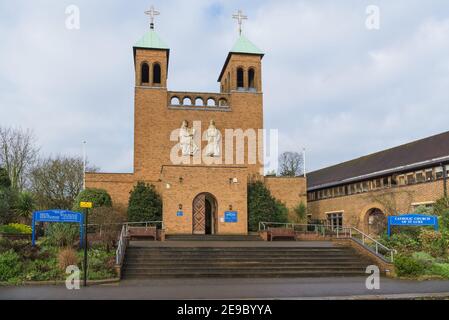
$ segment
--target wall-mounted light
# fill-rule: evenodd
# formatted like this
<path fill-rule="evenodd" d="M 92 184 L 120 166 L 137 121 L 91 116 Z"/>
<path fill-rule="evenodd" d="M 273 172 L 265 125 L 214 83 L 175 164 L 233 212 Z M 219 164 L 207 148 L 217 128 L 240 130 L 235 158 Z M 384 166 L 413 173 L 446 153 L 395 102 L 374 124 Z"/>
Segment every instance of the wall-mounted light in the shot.
<path fill-rule="evenodd" d="M 182 210 L 182 204 L 179 204 L 178 206 L 179 210 Z"/>
<path fill-rule="evenodd" d="M 183 183 L 183 179 L 184 181 L 183 177 L 179 177 L 179 183 Z"/>
<path fill-rule="evenodd" d="M 230 203 L 229 207 L 230 212 L 233 208 L 231 204 Z"/>
<path fill-rule="evenodd" d="M 171 187 L 170 183 L 166 183 L 166 189 L 170 189 Z"/>

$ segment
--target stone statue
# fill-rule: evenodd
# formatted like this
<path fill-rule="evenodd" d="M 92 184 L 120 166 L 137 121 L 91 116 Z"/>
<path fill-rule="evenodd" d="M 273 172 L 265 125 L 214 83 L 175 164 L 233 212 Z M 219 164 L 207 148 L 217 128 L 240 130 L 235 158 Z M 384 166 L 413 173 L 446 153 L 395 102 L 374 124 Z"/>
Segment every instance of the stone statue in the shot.
<path fill-rule="evenodd" d="M 184 120 L 181 127 L 179 134 L 180 143 L 183 157 L 184 156 L 193 156 L 198 151 L 198 147 L 194 141 L 195 130 L 193 128 L 189 128 L 188 125 L 188 121 Z"/>
<path fill-rule="evenodd" d="M 211 120 L 210 123 L 209 127 L 206 132 L 206 139 L 208 143 L 206 147 L 206 156 L 213 157 L 219 157 L 220 155 L 220 144 L 221 136 L 220 131 L 216 128 L 214 120 Z"/>

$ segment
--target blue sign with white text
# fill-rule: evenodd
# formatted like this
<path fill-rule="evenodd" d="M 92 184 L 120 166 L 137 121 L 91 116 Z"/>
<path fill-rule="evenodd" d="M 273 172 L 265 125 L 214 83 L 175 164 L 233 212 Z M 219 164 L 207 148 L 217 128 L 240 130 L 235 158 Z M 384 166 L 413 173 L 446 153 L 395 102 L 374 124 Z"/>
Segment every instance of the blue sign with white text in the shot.
<path fill-rule="evenodd" d="M 405 214 L 407 215 L 391 216 L 388 217 L 388 234 L 390 237 L 391 231 L 391 226 L 434 226 L 434 230 L 438 230 L 438 219 L 436 216 L 432 216 L 420 214 Z"/>
<path fill-rule="evenodd" d="M 43 211 L 37 211 L 33 213 L 32 220 L 32 245 L 35 246 L 35 222 L 44 222 L 65 223 L 76 223 L 80 224 L 80 246 L 84 245 L 83 244 L 83 234 L 84 216 L 82 213 L 69 211 L 65 210 L 47 210 Z"/>
<path fill-rule="evenodd" d="M 179 217 L 182 217 L 183 215 L 183 211 L 177 211 L 177 214 L 175 214 Z"/>
<path fill-rule="evenodd" d="M 224 220 L 224 222 L 229 223 L 236 223 L 238 220 L 237 215 L 237 211 L 225 211 Z"/>

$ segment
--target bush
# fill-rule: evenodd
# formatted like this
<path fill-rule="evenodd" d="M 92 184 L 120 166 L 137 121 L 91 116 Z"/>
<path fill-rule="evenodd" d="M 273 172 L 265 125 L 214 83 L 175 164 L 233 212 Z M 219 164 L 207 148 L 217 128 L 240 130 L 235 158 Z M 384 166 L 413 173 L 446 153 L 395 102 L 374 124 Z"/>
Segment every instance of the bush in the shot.
<path fill-rule="evenodd" d="M 305 222 L 305 221 L 307 218 L 307 208 L 305 204 L 301 201 L 293 210 L 294 210 L 296 217 L 296 222 L 298 223 Z"/>
<path fill-rule="evenodd" d="M 422 229 L 419 237 L 421 244 L 423 250 L 428 253 L 435 257 L 438 257 L 446 255 L 447 245 L 442 233 L 431 230 L 426 229 Z"/>
<path fill-rule="evenodd" d="M 32 233 L 32 229 L 30 226 L 22 224 L 16 223 L 11 223 L 9 224 L 0 226 L 0 233 L 13 234 L 30 234 Z"/>
<path fill-rule="evenodd" d="M 58 256 L 58 265 L 60 269 L 64 272 L 68 266 L 74 265 L 78 265 L 78 258 L 77 253 L 74 249 L 70 248 L 64 248 L 59 251 Z"/>
<path fill-rule="evenodd" d="M 45 243 L 52 246 L 62 247 L 73 246 L 79 236 L 79 227 L 77 224 L 65 223 L 52 223 L 47 226 Z"/>
<path fill-rule="evenodd" d="M 31 193 L 27 192 L 22 192 L 18 194 L 17 201 L 14 207 L 14 210 L 17 216 L 23 218 L 27 219 L 31 217 L 31 215 L 34 210 L 36 206 L 36 201 L 34 197 Z"/>
<path fill-rule="evenodd" d="M 0 188 L 0 224 L 7 224 L 14 221 L 15 219 L 14 204 L 16 203 L 17 199 L 17 194 L 13 190 L 5 188 Z"/>
<path fill-rule="evenodd" d="M 84 210 L 79 206 L 81 202 L 92 202 L 94 208 L 103 207 L 112 207 L 112 200 L 109 194 L 106 190 L 93 188 L 87 188 L 79 193 L 79 194 L 75 199 L 73 206 L 73 211 L 81 212 Z"/>
<path fill-rule="evenodd" d="M 396 272 L 398 276 L 412 276 L 412 277 L 421 275 L 425 272 L 426 268 L 426 265 L 420 260 L 415 259 L 411 256 L 401 255 L 399 255 L 395 257 L 394 265 L 395 263 Z"/>
<path fill-rule="evenodd" d="M 162 201 L 161 197 L 158 193 L 153 185 L 146 184 L 143 182 L 138 182 L 130 193 L 130 196 L 128 206 L 128 219 L 130 222 L 153 221 L 162 221 Z"/>
<path fill-rule="evenodd" d="M 449 263 L 436 263 L 432 266 L 431 271 L 431 273 L 435 275 L 438 275 L 447 279 L 449 279 Z"/>
<path fill-rule="evenodd" d="M 250 231 L 257 231 L 259 227 L 259 222 L 281 222 L 283 223 L 288 222 L 288 209 L 279 201 L 274 198 L 263 182 L 258 181 L 248 183 L 248 227 Z"/>
<path fill-rule="evenodd" d="M 6 169 L 2 167 L 0 167 L 0 188 L 4 188 L 9 189 L 11 186 L 11 181 L 9 177 L 8 173 Z"/>
<path fill-rule="evenodd" d="M 18 254 L 12 250 L 8 251 L 0 254 L 0 281 L 7 281 L 17 277 L 20 275 L 22 267 L 22 263 Z"/>

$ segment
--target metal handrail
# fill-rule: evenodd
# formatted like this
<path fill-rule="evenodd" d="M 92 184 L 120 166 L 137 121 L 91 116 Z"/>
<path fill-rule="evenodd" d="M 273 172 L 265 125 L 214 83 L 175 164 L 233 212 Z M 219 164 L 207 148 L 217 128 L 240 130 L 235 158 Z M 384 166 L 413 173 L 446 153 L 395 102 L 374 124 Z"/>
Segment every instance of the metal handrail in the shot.
<path fill-rule="evenodd" d="M 126 249 L 126 244 L 127 244 L 126 240 L 127 230 L 127 226 L 125 223 L 122 227 L 116 252 L 116 264 L 118 265 L 122 265 Z"/>
<path fill-rule="evenodd" d="M 105 225 L 122 225 L 122 228 L 120 234 L 116 252 L 116 264 L 121 266 L 124 258 L 127 245 L 127 239 L 129 228 L 130 226 L 140 224 L 140 225 L 144 224 L 145 225 L 140 228 L 149 228 L 147 227 L 153 224 L 161 224 L 162 229 L 164 229 L 164 223 L 161 221 L 144 221 L 140 222 L 130 222 L 122 223 L 100 224 L 96 224 L 100 226 Z M 95 224 L 93 224 L 90 226 L 94 226 Z M 139 228 L 139 226 L 136 227 Z"/>
<path fill-rule="evenodd" d="M 361 244 L 365 247 L 371 249 L 371 247 L 365 243 L 369 240 L 374 243 L 375 249 L 376 254 L 382 256 L 386 257 L 378 252 L 380 247 L 389 253 L 391 262 L 394 262 L 394 255 L 398 252 L 395 250 L 387 247 L 381 243 L 377 240 L 366 234 L 362 231 L 354 227 L 339 226 L 335 227 L 328 224 L 324 224 L 320 225 L 316 224 L 302 224 L 290 223 L 268 222 L 259 222 L 259 231 L 263 231 L 267 229 L 267 225 L 275 225 L 286 226 L 284 227 L 289 228 L 295 229 L 295 226 L 313 227 L 317 234 L 320 227 L 324 236 L 325 234 L 325 229 L 331 230 L 331 231 L 336 233 L 336 238 L 349 238 L 354 240 L 358 239 L 355 236 L 357 233 L 361 235 Z"/>

